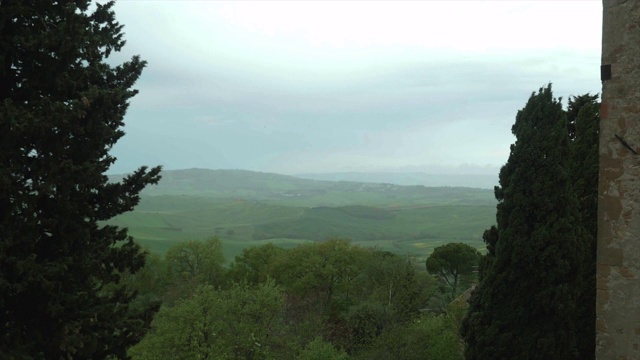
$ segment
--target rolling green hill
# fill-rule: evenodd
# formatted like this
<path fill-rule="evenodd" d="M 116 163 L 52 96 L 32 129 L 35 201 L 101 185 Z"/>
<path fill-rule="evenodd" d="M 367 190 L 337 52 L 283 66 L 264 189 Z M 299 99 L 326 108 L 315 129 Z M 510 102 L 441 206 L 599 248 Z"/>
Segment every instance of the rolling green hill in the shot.
<path fill-rule="evenodd" d="M 175 242 L 217 236 L 224 241 L 227 258 L 231 259 L 247 246 L 271 242 L 284 246 L 291 246 L 306 241 L 317 241 L 332 237 L 350 238 L 356 243 L 368 246 L 375 246 L 398 253 L 412 253 L 423 257 L 434 247 L 447 242 L 465 242 L 482 249 L 484 245 L 481 239 L 482 231 L 495 222 L 495 201 L 491 190 L 454 187 L 433 188 L 421 186 L 403 186 L 388 184 L 307 180 L 283 175 L 236 170 L 213 170 L 192 169 L 163 172 L 163 180 L 157 185 L 145 190 L 140 204 L 134 211 L 113 219 L 111 223 L 129 228 L 131 236 L 153 251 L 163 252 Z"/>

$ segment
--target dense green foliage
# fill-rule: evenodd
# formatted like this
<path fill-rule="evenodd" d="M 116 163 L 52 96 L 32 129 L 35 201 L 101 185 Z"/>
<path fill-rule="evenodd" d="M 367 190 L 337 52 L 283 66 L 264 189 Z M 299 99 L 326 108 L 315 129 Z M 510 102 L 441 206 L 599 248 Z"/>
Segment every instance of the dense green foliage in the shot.
<path fill-rule="evenodd" d="M 337 350 L 334 346 L 318 337 L 311 342 L 307 347 L 307 348 L 300 352 L 298 359 L 303 360 L 348 360 L 348 355 L 342 351 Z"/>
<path fill-rule="evenodd" d="M 205 285 L 198 288 L 194 295 L 170 307 L 163 308 L 156 316 L 152 333 L 129 352 L 135 359 L 254 359 L 273 358 L 279 346 L 278 339 L 280 313 L 283 309 L 284 298 L 280 289 L 270 280 L 251 288 L 245 283 L 237 283 L 227 290 L 217 290 L 211 286 Z"/>
<path fill-rule="evenodd" d="M 166 303 L 170 303 L 175 300 L 182 298 L 188 297 L 195 292 L 196 288 L 203 285 L 209 285 L 215 288 L 223 285 L 223 272 L 224 256 L 222 251 L 221 242 L 215 237 L 202 242 L 198 241 L 190 241 L 179 243 L 172 247 L 165 255 L 164 281 L 166 281 L 169 287 L 166 292 L 164 299 Z"/>
<path fill-rule="evenodd" d="M 470 300 L 469 312 L 463 324 L 462 334 L 467 344 L 466 355 L 467 359 L 578 359 L 593 358 L 594 340 L 594 319 L 593 296 L 595 269 L 595 206 L 597 174 L 597 111 L 594 97 L 588 95 L 571 99 L 568 112 L 563 111 L 560 101 L 553 97 L 550 84 L 531 96 L 525 107 L 518 112 L 512 131 L 516 137 L 508 161 L 500 171 L 500 186 L 496 187 L 497 211 L 497 226 L 486 231 L 484 237 L 488 252 L 480 267 L 480 282 Z"/>
<path fill-rule="evenodd" d="M 365 360 L 385 360 L 392 359 L 415 360 L 462 360 L 462 345 L 451 317 L 447 315 L 424 315 L 407 326 L 399 326 L 390 329 L 374 340 L 370 347 L 357 354 L 354 358 Z"/>
<path fill-rule="evenodd" d="M 189 288 L 180 299 L 169 295 L 177 282 L 170 274 L 175 253 L 185 247 L 178 244 L 163 257 L 149 262 L 147 266 L 164 270 L 165 282 L 150 278 L 144 269 L 127 280 L 144 295 L 147 290 L 152 298 L 162 291 L 163 306 L 153 322 L 151 332 L 129 352 L 133 359 L 153 359 L 157 358 L 180 359 L 202 358 L 219 359 L 328 359 L 367 358 L 374 352 L 398 354 L 397 359 L 414 359 L 426 354 L 433 359 L 459 359 L 462 355 L 456 322 L 451 319 L 458 317 L 458 312 L 437 308 L 438 314 L 428 312 L 433 298 L 440 296 L 437 280 L 410 258 L 370 248 L 363 248 L 341 239 L 303 244 L 291 249 L 283 249 L 270 244 L 245 249 L 228 268 L 208 279 L 187 271 L 178 283 L 189 283 Z M 220 242 L 213 237 L 200 246 L 214 248 Z M 217 255 L 211 263 L 223 264 L 225 260 Z M 413 334 L 395 345 L 394 339 Z"/>
<path fill-rule="evenodd" d="M 438 275 L 446 284 L 450 286 L 452 290 L 451 294 L 453 298 L 457 295 L 458 285 L 462 277 L 472 275 L 474 269 L 478 264 L 481 255 L 478 250 L 466 244 L 460 243 L 449 243 L 435 248 L 426 261 L 426 268 L 429 273 Z"/>
<path fill-rule="evenodd" d="M 568 132 L 572 141 L 570 146 L 571 154 L 570 172 L 573 185 L 573 190 L 577 198 L 581 225 L 585 228 L 584 240 L 586 248 L 585 258 L 581 274 L 583 283 L 581 292 L 579 296 L 577 322 L 578 358 L 582 360 L 595 359 L 595 327 L 596 279 L 597 227 L 599 144 L 599 106 L 597 96 L 587 94 L 570 98 L 567 114 L 569 123 L 573 125 L 573 131 Z"/>
<path fill-rule="evenodd" d="M 131 89 L 146 64 L 137 57 L 115 67 L 105 60 L 111 53 L 120 51 L 124 44 L 122 28 L 115 20 L 111 3 L 91 6 L 89 0 L 28 2 L 0 0 L 0 157 L 0 358 L 57 359 L 63 358 L 94 359 L 124 355 L 125 349 L 138 341 L 144 334 L 155 308 L 151 305 L 133 309 L 128 305 L 136 296 L 125 287 L 117 285 L 122 273 L 135 273 L 144 263 L 144 256 L 125 230 L 114 226 L 104 226 L 103 222 L 131 209 L 139 202 L 139 192 L 148 184 L 157 183 L 160 169 L 140 169 L 118 183 L 110 183 L 105 173 L 115 160 L 108 152 L 122 135 L 123 120 L 129 101 L 137 92 Z"/>

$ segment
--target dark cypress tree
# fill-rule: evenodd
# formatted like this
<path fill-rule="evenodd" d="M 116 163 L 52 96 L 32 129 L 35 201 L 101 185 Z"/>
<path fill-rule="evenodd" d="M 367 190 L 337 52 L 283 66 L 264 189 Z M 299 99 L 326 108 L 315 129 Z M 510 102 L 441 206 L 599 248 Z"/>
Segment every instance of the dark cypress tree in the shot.
<path fill-rule="evenodd" d="M 496 226 L 493 226 L 489 229 L 485 230 L 483 237 L 487 250 L 487 254 L 481 257 L 479 264 L 478 284 L 472 293 L 469 302 L 469 307 L 466 315 L 462 322 L 460 332 L 466 344 L 466 357 L 470 359 L 482 359 L 490 353 L 490 351 L 484 352 L 481 350 L 492 340 L 489 334 L 485 332 L 490 330 L 492 320 L 491 311 L 486 306 L 492 301 L 489 297 L 493 279 L 489 281 L 486 280 L 492 269 L 496 254 L 495 250 L 498 239 L 498 230 Z M 496 359 L 500 359 L 509 354 L 508 349 L 504 349 L 505 351 L 500 354 L 494 353 Z M 499 202 L 503 199 L 498 197 L 500 194 L 496 186 L 495 195 Z"/>
<path fill-rule="evenodd" d="M 136 57 L 118 66 L 110 66 L 105 59 L 124 45 L 122 26 L 116 22 L 111 3 L 89 7 L 90 1 L 45 1 L 1 0 L 0 5 L 0 359 L 85 359 L 124 358 L 127 347 L 137 342 L 145 334 L 155 307 L 133 311 L 128 305 L 136 295 L 117 283 L 123 272 L 135 273 L 144 263 L 144 255 L 124 229 L 104 225 L 104 221 L 133 208 L 139 202 L 139 192 L 148 184 L 158 182 L 160 168 L 141 168 L 118 183 L 109 183 L 105 173 L 115 159 L 107 153 L 123 133 L 122 126 L 129 99 L 137 93 L 131 88 L 140 75 L 145 63 Z"/>
<path fill-rule="evenodd" d="M 587 94 L 570 98 L 567 112 L 569 124 L 573 124 L 573 132 L 568 132 L 572 138 L 570 147 L 571 151 L 571 160 L 569 167 L 573 185 L 573 190 L 577 198 L 581 224 L 586 231 L 584 238 L 585 258 L 582 264 L 583 283 L 578 302 L 577 329 L 579 359 L 584 360 L 595 359 L 595 301 L 596 293 L 597 207 L 599 152 L 599 104 L 597 95 Z"/>
<path fill-rule="evenodd" d="M 487 231 L 484 236 L 490 252 L 482 263 L 480 283 L 470 300 L 470 308 L 462 328 L 462 334 L 467 344 L 466 359 L 577 359 L 576 318 L 576 302 L 581 288 L 580 263 L 583 259 L 583 242 L 584 230 L 579 225 L 579 216 L 568 170 L 570 155 L 566 116 L 559 99 L 553 98 L 550 84 L 531 96 L 525 107 L 518 112 L 512 131 L 516 137 L 508 161 L 500 171 L 500 186 L 495 189 L 497 201 L 497 227 Z"/>

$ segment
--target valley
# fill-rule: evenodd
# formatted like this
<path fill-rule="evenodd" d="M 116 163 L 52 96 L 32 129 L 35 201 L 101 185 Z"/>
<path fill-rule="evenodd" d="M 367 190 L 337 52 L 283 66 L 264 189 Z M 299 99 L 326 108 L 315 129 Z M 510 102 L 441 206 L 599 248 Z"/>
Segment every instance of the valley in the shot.
<path fill-rule="evenodd" d="M 222 241 L 226 259 L 231 260 L 246 247 L 270 243 L 287 248 L 309 241 L 321 241 L 330 238 L 346 238 L 359 245 L 370 246 L 400 254 L 409 254 L 425 259 L 434 247 L 450 242 L 462 242 L 483 250 L 482 232 L 495 222 L 495 201 L 492 190 L 461 187 L 427 187 L 419 185 L 407 186 L 377 183 L 311 180 L 284 175 L 237 170 L 219 170 L 189 169 L 185 170 L 164 171 L 161 183 L 143 190 L 141 202 L 134 211 L 114 218 L 110 223 L 129 228 L 129 232 L 139 243 L 153 252 L 162 253 L 177 242 L 189 240 L 201 240 L 215 235 Z"/>

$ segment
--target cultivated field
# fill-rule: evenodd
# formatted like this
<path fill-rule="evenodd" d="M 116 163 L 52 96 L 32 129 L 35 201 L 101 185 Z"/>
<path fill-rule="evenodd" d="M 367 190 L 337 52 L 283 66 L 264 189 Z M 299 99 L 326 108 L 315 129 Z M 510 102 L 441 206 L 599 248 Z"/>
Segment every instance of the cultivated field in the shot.
<path fill-rule="evenodd" d="M 495 223 L 495 201 L 491 190 L 454 187 L 435 188 L 386 184 L 306 180 L 288 176 L 235 170 L 193 170 L 166 171 L 160 184 L 145 191 L 143 198 L 136 210 L 113 219 L 112 224 L 128 227 L 132 236 L 143 245 L 156 252 L 163 252 L 177 241 L 204 239 L 215 235 L 224 242 L 227 259 L 231 260 L 246 247 L 270 242 L 287 248 L 306 241 L 320 241 L 330 237 L 350 238 L 356 244 L 376 247 L 397 253 L 412 254 L 420 258 L 426 257 L 434 247 L 449 242 L 464 242 L 481 249 L 485 248 L 481 238 L 484 230 Z"/>

